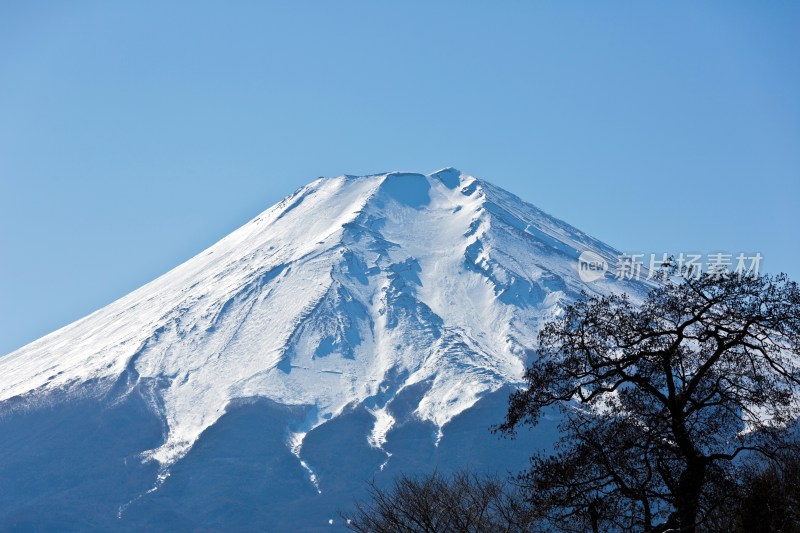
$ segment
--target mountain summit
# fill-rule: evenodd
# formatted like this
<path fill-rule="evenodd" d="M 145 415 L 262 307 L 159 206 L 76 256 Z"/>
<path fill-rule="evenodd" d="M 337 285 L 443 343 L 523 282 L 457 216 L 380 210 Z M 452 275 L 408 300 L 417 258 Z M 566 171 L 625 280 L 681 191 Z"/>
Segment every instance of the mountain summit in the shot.
<path fill-rule="evenodd" d="M 618 252 L 501 189 L 450 167 L 432 174 L 399 173 L 319 179 L 303 187 L 206 250 L 161 277 L 100 310 L 0 359 L 0 410 L 13 413 L 17 421 L 72 402 L 95 401 L 104 413 L 135 398 L 160 425 L 160 436 L 144 449 L 127 451 L 125 460 L 153 466 L 159 474 L 127 502 L 119 501 L 119 521 L 131 505 L 156 493 L 191 450 L 238 406 L 260 402 L 293 413 L 271 429 L 302 468 L 307 486 L 324 493 L 326 478 L 317 470 L 325 467 L 305 457 L 305 438 L 357 412 L 363 415 L 346 431 L 383 458 L 371 468 L 377 473 L 399 459 L 391 450 L 392 435 L 409 422 L 425 424 L 430 446 L 437 449 L 453 421 L 501 389 L 519 383 L 540 325 L 582 290 L 606 292 L 623 288 L 608 277 L 586 286 L 576 270 L 578 256 L 587 249 L 611 260 Z M 112 429 L 117 435 L 126 431 L 124 425 Z"/>

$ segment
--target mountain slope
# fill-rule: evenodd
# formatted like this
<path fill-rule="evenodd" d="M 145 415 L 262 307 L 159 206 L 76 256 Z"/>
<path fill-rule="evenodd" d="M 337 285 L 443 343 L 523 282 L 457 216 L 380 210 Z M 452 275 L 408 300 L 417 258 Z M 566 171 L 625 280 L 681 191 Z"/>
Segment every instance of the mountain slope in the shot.
<path fill-rule="evenodd" d="M 141 452 L 141 459 L 156 461 L 162 481 L 199 439 L 233 406 L 257 398 L 300 411 L 282 426 L 280 438 L 288 451 L 296 456 L 316 490 L 321 490 L 314 463 L 304 460 L 304 440 L 311 431 L 360 409 L 369 414 L 363 442 L 391 462 L 391 431 L 411 419 L 431 424 L 431 443 L 438 445 L 451 421 L 487 396 L 519 381 L 540 325 L 583 289 L 601 292 L 624 289 L 636 293 L 640 287 L 622 285 L 609 278 L 587 286 L 580 281 L 576 268 L 578 254 L 589 248 L 612 261 L 616 251 L 493 185 L 449 168 L 430 175 L 395 173 L 320 179 L 304 187 L 189 261 L 106 307 L 0 359 L 0 406 L 24 403 L 28 408 L 71 397 L 98 397 L 119 403 L 136 394 L 164 424 L 160 443 Z"/>

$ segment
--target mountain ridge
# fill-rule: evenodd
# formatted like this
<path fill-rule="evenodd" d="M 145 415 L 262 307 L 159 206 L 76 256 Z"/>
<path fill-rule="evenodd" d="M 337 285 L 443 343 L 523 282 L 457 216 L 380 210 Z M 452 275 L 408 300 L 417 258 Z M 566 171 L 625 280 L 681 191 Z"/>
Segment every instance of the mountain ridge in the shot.
<path fill-rule="evenodd" d="M 373 448 L 382 450 L 395 420 L 388 407 L 401 391 L 418 385 L 426 389 L 412 415 L 435 424 L 437 444 L 447 423 L 487 394 L 519 381 L 540 324 L 585 288 L 574 269 L 580 252 L 586 248 L 612 259 L 616 251 L 496 186 L 448 167 L 428 175 L 403 172 L 319 179 L 301 188 L 204 251 L 119 300 L 0 359 L 0 403 L 22 396 L 34 404 L 55 393 L 86 394 L 86 383 L 95 384 L 101 394 L 123 397 L 146 389 L 150 408 L 164 419 L 164 444 L 141 453 L 144 460 L 155 460 L 165 472 L 186 454 L 200 435 L 224 415 L 231 401 L 260 397 L 306 409 L 305 421 L 287 428 L 286 445 L 302 463 L 302 443 L 308 432 L 361 404 L 375 417 L 372 432 L 364 436 Z M 587 289 L 603 293 L 621 288 L 609 278 Z M 313 483 L 314 471 L 303 463 Z"/>

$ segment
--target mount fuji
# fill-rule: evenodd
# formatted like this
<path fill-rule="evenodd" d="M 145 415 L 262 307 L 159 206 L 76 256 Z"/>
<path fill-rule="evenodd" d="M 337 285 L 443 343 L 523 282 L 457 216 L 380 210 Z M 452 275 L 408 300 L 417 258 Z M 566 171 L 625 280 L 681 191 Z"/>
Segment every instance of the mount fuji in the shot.
<path fill-rule="evenodd" d="M 450 168 L 427 175 L 406 173 L 321 178 L 305 186 L 190 260 L 119 300 L 0 359 L 0 529 L 79 531 L 335 531 L 345 527 L 341 514 L 363 493 L 365 480 L 385 483 L 398 474 L 464 468 L 504 472 L 520 470 L 535 447 L 550 446 L 556 420 L 551 418 L 514 441 L 497 439 L 487 428 L 502 419 L 508 394 L 520 382 L 541 325 L 582 292 L 643 294 L 644 285 L 607 276 L 587 285 L 578 275 L 577 256 L 588 249 L 613 264 L 619 252 L 492 184 Z"/>

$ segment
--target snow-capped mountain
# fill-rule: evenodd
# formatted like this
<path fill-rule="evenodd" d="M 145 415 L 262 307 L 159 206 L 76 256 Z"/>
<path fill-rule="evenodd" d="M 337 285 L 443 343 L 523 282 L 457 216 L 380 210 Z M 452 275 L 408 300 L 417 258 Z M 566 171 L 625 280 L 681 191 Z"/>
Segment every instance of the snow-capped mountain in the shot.
<path fill-rule="evenodd" d="M 141 412 L 159 421 L 159 437 L 140 449 L 125 449 L 124 461 L 144 465 L 149 484 L 131 489 L 117 507 L 118 521 L 171 484 L 169 478 L 197 444 L 240 405 L 268 405 L 293 413 L 270 430 L 301 468 L 301 482 L 319 494 L 326 491 L 325 464 L 307 458 L 305 440 L 357 412 L 363 415 L 344 432 L 382 458 L 366 470 L 378 472 L 404 459 L 392 450 L 393 433 L 412 421 L 428 428 L 430 446 L 438 449 L 455 420 L 489 397 L 519 382 L 541 324 L 581 291 L 640 290 L 607 277 L 588 285 L 577 276 L 577 256 L 588 249 L 612 261 L 618 252 L 497 187 L 451 168 L 428 175 L 400 173 L 318 179 L 278 203 L 211 247 L 161 277 L 100 310 L 0 359 L 0 412 L 10 413 L 0 422 L 25 427 L 25 419 L 76 402 L 94 401 L 103 414 L 135 400 L 143 402 Z M 502 414 L 494 409 L 490 420 L 474 431 L 483 431 Z M 118 436 L 129 430 L 122 424 L 108 430 Z M 0 505 L 0 518 L 16 514 Z"/>

